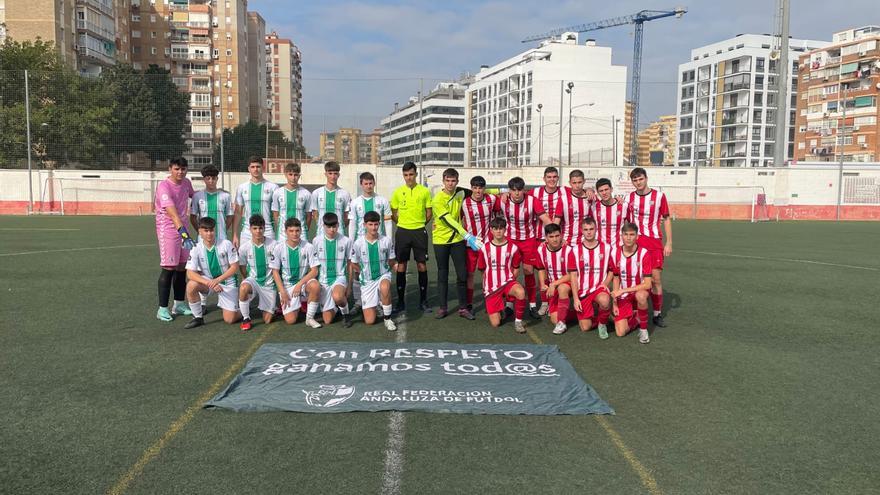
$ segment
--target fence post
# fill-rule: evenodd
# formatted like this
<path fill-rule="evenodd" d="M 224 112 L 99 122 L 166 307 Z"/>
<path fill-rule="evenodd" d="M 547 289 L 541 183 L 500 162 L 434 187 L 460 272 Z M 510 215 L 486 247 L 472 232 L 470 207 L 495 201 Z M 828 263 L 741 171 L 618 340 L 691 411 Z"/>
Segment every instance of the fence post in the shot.
<path fill-rule="evenodd" d="M 34 208 L 32 177 L 32 153 L 31 132 L 30 113 L 29 90 L 29 78 L 28 71 L 24 70 L 25 105 L 26 107 L 26 124 L 27 146 L 28 181 L 29 191 L 28 215 L 33 214 Z"/>

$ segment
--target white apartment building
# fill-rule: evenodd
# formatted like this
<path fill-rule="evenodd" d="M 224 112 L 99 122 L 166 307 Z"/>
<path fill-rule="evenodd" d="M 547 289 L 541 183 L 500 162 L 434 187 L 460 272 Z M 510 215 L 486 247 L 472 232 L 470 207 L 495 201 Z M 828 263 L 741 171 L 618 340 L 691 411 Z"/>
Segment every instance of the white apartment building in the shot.
<path fill-rule="evenodd" d="M 691 60 L 679 66 L 677 98 L 678 140 L 676 163 L 681 166 L 764 167 L 773 165 L 778 85 L 777 57 L 771 56 L 774 40 L 770 35 L 742 34 L 732 38 L 691 50 Z M 789 39 L 789 57 L 791 66 L 786 68 L 790 99 L 786 159 L 792 158 L 794 136 L 794 118 L 797 99 L 797 60 L 802 53 L 825 46 L 828 42 L 812 40 Z"/>
<path fill-rule="evenodd" d="M 560 40 L 550 40 L 491 67 L 483 66 L 467 90 L 468 114 L 467 166 L 498 168 L 533 165 L 570 165 L 575 166 L 623 164 L 622 125 L 616 124 L 617 120 L 623 121 L 625 113 L 627 70 L 625 66 L 612 66 L 612 48 L 597 46 L 593 39 L 579 45 L 577 33 L 565 33 Z"/>
<path fill-rule="evenodd" d="M 396 104 L 394 112 L 381 120 L 381 134 L 379 154 L 380 163 L 391 165 L 400 165 L 409 161 L 424 165 L 463 167 L 465 160 L 465 85 L 459 82 L 439 83 L 421 102 L 418 97 L 412 97 L 406 106 L 400 107 Z"/>
<path fill-rule="evenodd" d="M 270 124 L 283 132 L 286 138 L 295 143 L 302 144 L 302 70 L 301 66 L 302 58 L 300 50 L 290 39 L 281 38 L 273 31 L 265 37 L 265 81 Z"/>

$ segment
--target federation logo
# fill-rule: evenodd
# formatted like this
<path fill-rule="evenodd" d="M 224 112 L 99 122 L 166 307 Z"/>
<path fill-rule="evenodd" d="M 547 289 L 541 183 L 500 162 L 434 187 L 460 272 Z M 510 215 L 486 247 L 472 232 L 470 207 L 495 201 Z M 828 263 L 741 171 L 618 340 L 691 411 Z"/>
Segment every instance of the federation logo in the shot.
<path fill-rule="evenodd" d="M 316 407 L 332 407 L 341 404 L 353 396 L 355 392 L 355 387 L 347 385 L 321 385 L 318 390 L 308 391 L 310 390 L 303 390 L 308 405 Z"/>

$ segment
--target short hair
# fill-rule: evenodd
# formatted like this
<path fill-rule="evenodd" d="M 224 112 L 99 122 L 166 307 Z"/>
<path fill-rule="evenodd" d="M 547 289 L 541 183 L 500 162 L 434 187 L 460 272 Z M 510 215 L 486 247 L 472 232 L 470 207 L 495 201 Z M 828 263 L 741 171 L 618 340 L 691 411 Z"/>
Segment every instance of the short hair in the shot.
<path fill-rule="evenodd" d="M 472 177 L 470 181 L 470 185 L 473 187 L 478 187 L 485 188 L 486 186 L 486 181 L 484 177 L 478 175 L 473 177 Z"/>
<path fill-rule="evenodd" d="M 293 227 L 299 228 L 303 227 L 301 222 L 298 218 L 292 217 L 285 220 L 284 227 L 285 229 Z"/>
<path fill-rule="evenodd" d="M 375 176 L 370 172 L 364 172 L 360 174 L 359 178 L 359 182 L 370 181 L 375 182 Z"/>
<path fill-rule="evenodd" d="M 263 162 L 263 158 L 260 157 L 255 155 L 253 155 L 248 158 L 248 165 L 252 164 L 253 163 L 259 163 L 262 167 Z"/>
<path fill-rule="evenodd" d="M 341 170 L 338 162 L 332 160 L 325 163 L 324 168 L 325 172 L 338 172 Z"/>
<path fill-rule="evenodd" d="M 596 181 L 595 185 L 597 192 L 600 187 L 601 187 L 606 185 L 613 188 L 611 181 L 607 178 L 601 178 Z"/>
<path fill-rule="evenodd" d="M 507 227 L 507 223 L 504 218 L 499 216 L 492 219 L 489 224 L 490 229 L 504 229 Z"/>
<path fill-rule="evenodd" d="M 266 228 L 265 227 L 266 224 L 264 219 L 262 215 L 256 214 L 250 216 L 249 221 L 249 226 L 254 227 L 252 226 L 262 227 Z"/>
<path fill-rule="evenodd" d="M 623 232 L 633 232 L 638 233 L 638 229 L 637 225 L 631 222 L 625 222 L 622 227 L 621 230 Z"/>
<path fill-rule="evenodd" d="M 629 175 L 631 180 L 632 179 L 641 176 L 647 177 L 647 173 L 645 169 L 641 167 L 636 167 L 631 171 Z"/>
<path fill-rule="evenodd" d="M 186 158 L 181 156 L 180 157 L 176 157 L 169 160 L 169 168 L 176 165 L 182 168 L 188 168 L 188 162 Z"/>
<path fill-rule="evenodd" d="M 410 161 L 409 162 L 405 162 L 403 166 L 402 167 L 402 171 L 405 172 L 412 171 L 416 171 L 417 167 L 415 163 Z"/>
<path fill-rule="evenodd" d="M 509 189 L 514 190 L 521 190 L 525 188 L 525 184 L 524 180 L 520 177 L 513 177 L 508 181 L 508 185 Z"/>
<path fill-rule="evenodd" d="M 583 178 L 585 177 L 583 171 L 579 169 L 574 169 L 576 170 L 572 170 L 569 174 L 569 178 L 571 179 L 577 177 L 584 179 Z"/>
<path fill-rule="evenodd" d="M 543 174 L 545 176 L 550 173 L 557 173 L 558 175 L 558 170 L 556 167 L 552 166 L 549 166 L 545 168 Z"/>
<path fill-rule="evenodd" d="M 561 232 L 561 228 L 558 224 L 552 223 L 551 223 L 544 226 L 544 231 L 545 235 L 549 235 L 554 233 Z"/>
<path fill-rule="evenodd" d="M 301 173 L 301 169 L 300 164 L 293 162 L 289 163 L 287 163 L 284 168 L 284 173 L 286 174 L 291 172 L 296 173 Z"/>
<path fill-rule="evenodd" d="M 366 213 L 365 214 L 363 218 L 364 223 L 372 222 L 376 222 L 377 224 L 380 220 L 380 217 L 377 211 L 370 211 Z"/>
<path fill-rule="evenodd" d="M 459 175 L 458 171 L 454 168 L 448 168 L 443 171 L 442 176 L 444 179 L 448 177 L 458 179 Z"/>
<path fill-rule="evenodd" d="M 214 218 L 208 217 L 203 217 L 199 219 L 198 228 L 201 229 L 214 230 L 216 227 L 216 222 Z"/>
<path fill-rule="evenodd" d="M 205 165 L 200 171 L 202 177 L 219 177 L 219 170 L 215 166 L 211 165 Z"/>
<path fill-rule="evenodd" d="M 597 225 L 597 223 L 595 219 L 591 216 L 587 216 L 582 219 L 582 225 Z"/>
<path fill-rule="evenodd" d="M 333 226 L 338 225 L 339 221 L 338 216 L 332 212 L 328 212 L 324 214 L 322 219 L 324 226 Z"/>

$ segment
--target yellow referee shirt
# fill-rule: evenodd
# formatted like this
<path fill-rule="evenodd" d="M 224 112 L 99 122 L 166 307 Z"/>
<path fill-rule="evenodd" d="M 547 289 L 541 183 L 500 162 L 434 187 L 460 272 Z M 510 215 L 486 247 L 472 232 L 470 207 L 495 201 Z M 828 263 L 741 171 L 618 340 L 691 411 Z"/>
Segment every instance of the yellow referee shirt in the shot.
<path fill-rule="evenodd" d="M 429 189 L 418 183 L 415 187 L 411 188 L 405 185 L 398 187 L 394 192 L 391 198 L 390 204 L 392 209 L 397 210 L 398 219 L 397 226 L 405 229 L 412 230 L 424 228 L 426 224 L 426 210 L 431 208 L 431 195 Z"/>

